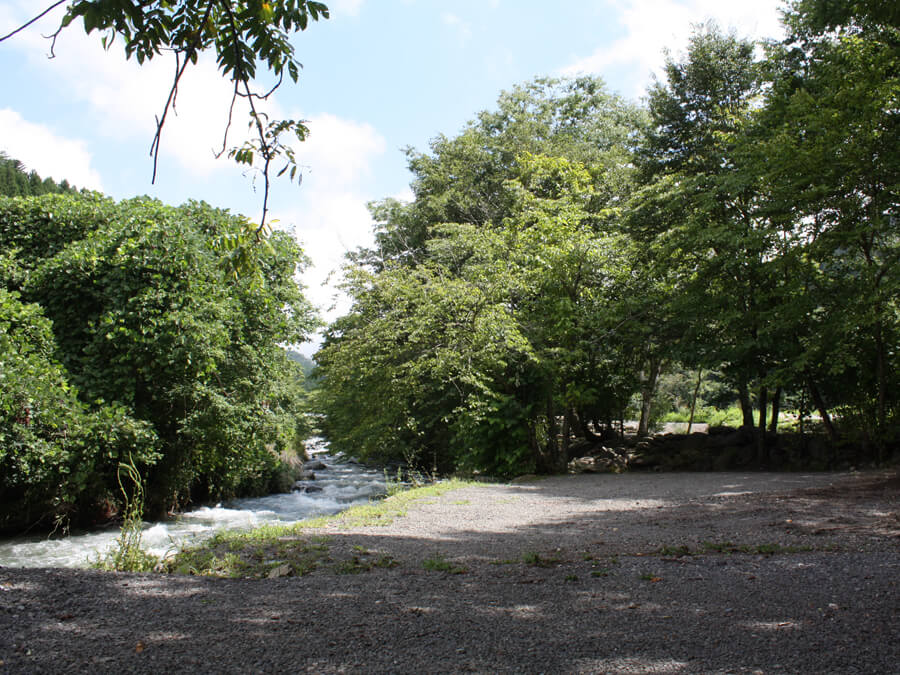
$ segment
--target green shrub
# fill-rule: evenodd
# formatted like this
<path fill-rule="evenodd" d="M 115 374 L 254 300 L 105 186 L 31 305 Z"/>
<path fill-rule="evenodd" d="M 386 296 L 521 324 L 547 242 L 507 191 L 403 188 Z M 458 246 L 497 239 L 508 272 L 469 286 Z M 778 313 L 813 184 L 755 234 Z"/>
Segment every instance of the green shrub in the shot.
<path fill-rule="evenodd" d="M 302 342 L 314 323 L 312 310 L 294 279 L 306 259 L 290 235 L 280 233 L 256 235 L 247 220 L 196 202 L 175 208 L 144 198 L 117 203 L 97 195 L 53 195 L 23 199 L 0 199 L 0 270 L 2 274 L 0 368 L 0 503 L 23 503 L 14 516 L 0 518 L 2 528 L 65 513 L 88 513 L 94 504 L 108 502 L 107 511 L 116 511 L 118 463 L 131 451 L 136 465 L 147 480 L 147 507 L 158 514 L 189 501 L 263 492 L 287 482 L 279 454 L 300 454 L 307 425 L 301 367 L 287 359 L 282 345 Z"/>

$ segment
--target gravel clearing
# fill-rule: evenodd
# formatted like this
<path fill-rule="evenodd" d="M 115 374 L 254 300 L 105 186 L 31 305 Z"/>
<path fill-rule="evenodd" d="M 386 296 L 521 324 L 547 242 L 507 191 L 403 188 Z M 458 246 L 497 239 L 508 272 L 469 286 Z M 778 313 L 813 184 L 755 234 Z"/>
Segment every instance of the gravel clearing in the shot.
<path fill-rule="evenodd" d="M 791 474 L 735 473 L 583 475 L 460 489 L 420 503 L 388 526 L 351 529 L 323 528 L 332 549 L 395 557 L 399 566 L 340 576 L 324 569 L 305 576 L 256 581 L 157 575 L 113 574 L 77 570 L 0 568 L 0 673 L 124 672 L 511 673 L 900 673 L 900 477 L 888 471 L 857 474 Z M 421 563 L 443 559 L 465 573 L 430 571 Z"/>

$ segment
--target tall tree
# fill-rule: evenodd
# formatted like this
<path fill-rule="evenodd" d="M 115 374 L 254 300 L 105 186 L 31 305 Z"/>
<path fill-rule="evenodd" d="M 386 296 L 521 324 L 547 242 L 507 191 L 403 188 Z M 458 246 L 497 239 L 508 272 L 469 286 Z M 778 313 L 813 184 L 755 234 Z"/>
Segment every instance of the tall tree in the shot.
<path fill-rule="evenodd" d="M 301 451 L 304 437 L 299 366 L 288 360 L 281 345 L 301 343 L 315 324 L 312 311 L 294 277 L 306 259 L 289 234 L 271 233 L 240 256 L 253 256 L 244 262 L 229 255 L 240 249 L 233 244 L 256 230 L 247 220 L 193 201 L 176 209 L 145 198 L 117 203 L 92 194 L 0 199 L 0 250 L 12 253 L 0 258 L 5 287 L 21 296 L 10 297 L 2 309 L 15 317 L 23 313 L 16 302 L 40 309 L 41 330 L 52 330 L 52 347 L 41 347 L 53 365 L 42 365 L 50 383 L 34 390 L 44 396 L 55 389 L 63 402 L 77 391 L 78 409 L 96 417 L 96 434 L 127 438 L 128 429 L 145 430 L 154 440 L 134 456 L 148 482 L 148 506 L 158 513 L 191 501 L 272 489 L 281 473 L 279 454 Z M 60 513 L 75 507 L 84 514 L 91 500 L 116 499 L 114 461 L 128 456 L 117 451 L 99 465 L 81 444 L 87 433 L 53 439 L 65 460 L 60 471 L 83 455 L 85 467 L 98 466 L 98 477 L 88 485 L 53 473 L 67 495 L 84 488 L 84 501 L 67 499 L 58 503 Z M 22 437 L 21 456 L 31 458 L 45 454 L 44 436 L 26 433 L 15 425 L 20 412 L 16 397 L 27 396 L 28 377 L 15 378 L 21 386 L 0 393 L 11 431 Z M 34 415 L 50 423 L 47 414 L 59 405 L 39 399 Z M 236 263 L 253 272 L 235 276 Z M 16 474 L 17 485 L 28 484 L 27 475 Z"/>
<path fill-rule="evenodd" d="M 715 25 L 707 25 L 693 35 L 684 62 L 667 61 L 665 81 L 656 83 L 650 90 L 651 130 L 641 158 L 642 173 L 647 186 L 634 196 L 632 212 L 635 233 L 649 241 L 657 263 L 678 292 L 674 299 L 680 310 L 671 312 L 672 317 L 687 311 L 694 317 L 680 353 L 697 367 L 719 367 L 723 362 L 740 390 L 745 424 L 753 424 L 746 387 L 753 381 L 759 382 L 760 427 L 776 346 L 765 337 L 765 316 L 778 294 L 771 277 L 772 235 L 769 220 L 760 208 L 758 178 L 748 169 L 743 150 L 746 146 L 746 130 L 762 89 L 761 70 L 754 57 L 754 43 L 721 32 Z M 691 340 L 702 340 L 703 349 L 690 347 Z"/>
<path fill-rule="evenodd" d="M 599 206 L 621 198 L 627 193 L 633 171 L 631 153 L 646 120 L 641 109 L 608 92 L 600 78 L 582 77 L 573 79 L 539 78 L 500 94 L 496 110 L 483 111 L 456 137 L 437 136 L 431 143 L 430 153 L 407 149 L 414 201 L 406 205 L 390 199 L 371 205 L 376 225 L 376 248 L 359 252 L 357 259 L 378 270 L 393 261 L 414 264 L 427 258 L 425 242 L 434 237 L 433 228 L 443 223 L 467 223 L 479 226 L 502 226 L 514 205 L 514 198 L 505 183 L 519 175 L 519 158 L 527 154 L 563 157 L 590 168 Z"/>
<path fill-rule="evenodd" d="M 900 146 L 900 124 L 896 113 L 900 92 L 900 18 L 894 6 L 868 2 L 838 3 L 804 0 L 793 4 L 785 14 L 788 39 L 771 48 L 772 86 L 762 118 L 768 134 L 757 147 L 766 157 L 773 207 L 793 223 L 793 237 L 811 266 L 806 276 L 805 306 L 792 314 L 804 320 L 794 333 L 803 336 L 796 370 L 817 383 L 815 396 L 823 405 L 845 405 L 844 419 L 859 419 L 866 434 L 883 442 L 899 405 L 897 345 L 900 338 L 897 298 L 900 294 L 900 163 L 893 149 Z"/>

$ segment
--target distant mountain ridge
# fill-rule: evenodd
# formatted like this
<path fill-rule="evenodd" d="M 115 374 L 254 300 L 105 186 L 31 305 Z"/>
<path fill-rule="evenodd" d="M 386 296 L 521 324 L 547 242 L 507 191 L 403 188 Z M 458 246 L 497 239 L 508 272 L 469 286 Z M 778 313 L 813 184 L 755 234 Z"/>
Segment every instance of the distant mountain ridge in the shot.
<path fill-rule="evenodd" d="M 300 364 L 303 370 L 304 375 L 307 380 L 312 380 L 311 373 L 316 367 L 316 363 L 308 357 L 298 352 L 291 349 L 287 349 L 286 352 L 289 359 Z"/>

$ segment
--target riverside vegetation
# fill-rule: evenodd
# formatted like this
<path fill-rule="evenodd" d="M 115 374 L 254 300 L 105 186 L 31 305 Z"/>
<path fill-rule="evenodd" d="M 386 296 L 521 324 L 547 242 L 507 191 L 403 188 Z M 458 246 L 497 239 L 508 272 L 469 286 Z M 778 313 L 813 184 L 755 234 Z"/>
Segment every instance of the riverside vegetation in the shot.
<path fill-rule="evenodd" d="M 306 261 L 298 245 L 286 233 L 270 232 L 258 243 L 253 228 L 245 219 L 196 201 L 174 208 L 143 197 L 116 203 L 99 193 L 0 199 L 0 393 L 0 529 L 17 529 L 57 520 L 89 525 L 115 514 L 120 508 L 118 477 L 120 462 L 129 459 L 146 482 L 145 514 L 161 514 L 194 501 L 287 489 L 293 482 L 291 458 L 303 453 L 303 440 L 308 435 L 300 366 L 289 360 L 280 344 L 302 342 L 315 324 L 313 312 L 293 277 Z"/>
<path fill-rule="evenodd" d="M 891 462 L 900 442 L 900 156 L 884 149 L 900 148 L 900 23 L 882 3 L 796 0 L 785 9 L 785 40 L 760 46 L 710 25 L 697 29 L 684 56 L 670 56 L 644 107 L 608 92 L 600 78 L 539 78 L 502 93 L 494 110 L 481 111 L 456 137 L 438 136 L 427 151 L 407 150 L 414 198 L 407 204 L 391 198 L 372 204 L 376 243 L 348 255 L 344 288 L 353 304 L 327 329 L 310 393 L 283 347 L 305 341 L 317 322 L 294 277 L 307 261 L 292 237 L 199 202 L 172 207 L 144 197 L 117 202 L 92 192 L 0 197 L 0 529 L 100 522 L 123 512 L 117 472 L 128 456 L 146 484 L 145 516 L 212 499 L 290 488 L 311 411 L 333 450 L 375 462 L 400 461 L 425 472 L 498 476 L 561 471 L 575 450 L 623 443 L 623 420 L 637 418 L 639 438 L 667 414 L 742 425 L 745 444 L 720 467 L 833 466 Z M 796 433 L 781 443 L 785 411 L 792 411 Z M 9 185 L 53 188 L 32 174 Z M 4 157 L 5 175 L 25 168 Z M 104 21 L 116 9 L 103 1 Z"/>
<path fill-rule="evenodd" d="M 442 470 L 477 471 L 497 475 L 560 471 L 576 449 L 621 443 L 622 420 L 639 419 L 637 436 L 646 436 L 654 420 L 680 409 L 679 418 L 733 423 L 749 432 L 727 467 L 835 467 L 890 460 L 900 441 L 900 216 L 900 159 L 887 149 L 899 147 L 900 31 L 896 13 L 877 3 L 832 3 L 802 0 L 791 3 L 784 14 L 786 40 L 762 47 L 709 25 L 697 29 L 684 56 L 670 57 L 644 108 L 608 92 L 599 78 L 537 79 L 502 93 L 494 110 L 481 111 L 457 137 L 437 136 L 428 151 L 407 150 L 414 199 L 406 204 L 390 198 L 372 205 L 376 244 L 349 257 L 345 287 L 353 302 L 349 312 L 331 325 L 318 355 L 320 384 L 316 398 L 332 448 L 375 460 L 404 459 Z M 793 435 L 779 442 L 783 411 L 793 411 Z"/>

